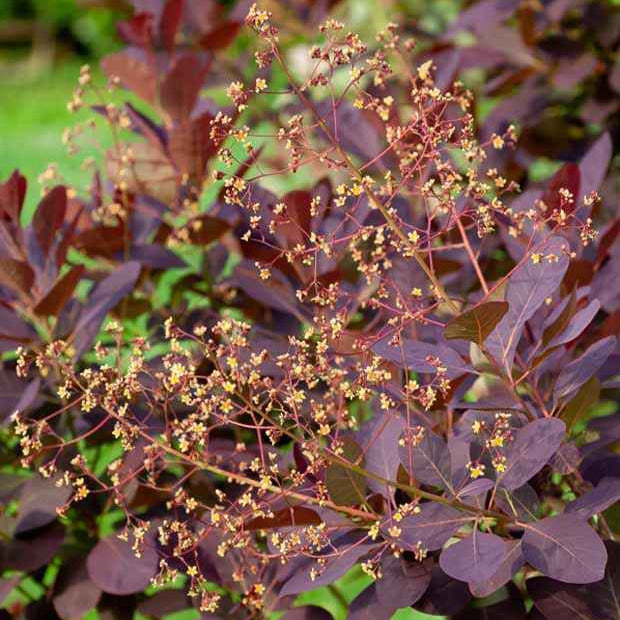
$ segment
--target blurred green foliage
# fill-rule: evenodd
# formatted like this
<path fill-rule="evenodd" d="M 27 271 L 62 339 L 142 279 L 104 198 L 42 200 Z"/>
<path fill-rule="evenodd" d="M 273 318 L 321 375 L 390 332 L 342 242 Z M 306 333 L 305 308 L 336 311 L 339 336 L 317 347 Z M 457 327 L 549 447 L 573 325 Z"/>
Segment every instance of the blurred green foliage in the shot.
<path fill-rule="evenodd" d="M 100 57 L 118 46 L 115 25 L 119 16 L 119 12 L 107 9 L 86 9 L 80 6 L 76 0 L 1 0 L 0 5 L 0 21 L 13 19 L 26 20 L 33 20 L 46 25 L 51 28 L 54 36 L 59 40 L 67 44 L 73 51 L 85 56 Z"/>

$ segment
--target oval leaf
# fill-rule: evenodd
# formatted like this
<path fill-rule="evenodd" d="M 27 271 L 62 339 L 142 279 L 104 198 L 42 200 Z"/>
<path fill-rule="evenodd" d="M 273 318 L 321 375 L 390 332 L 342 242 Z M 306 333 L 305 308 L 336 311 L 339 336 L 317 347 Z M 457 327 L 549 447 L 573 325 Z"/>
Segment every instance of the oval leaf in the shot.
<path fill-rule="evenodd" d="M 490 578 L 500 567 L 508 551 L 506 544 L 503 539 L 495 535 L 483 533 L 475 529 L 472 535 L 446 548 L 441 554 L 439 563 L 443 571 L 450 576 L 461 581 L 483 582 Z"/>
<path fill-rule="evenodd" d="M 405 549 L 416 549 L 419 543 L 426 550 L 431 551 L 439 549 L 464 525 L 473 520 L 473 515 L 461 512 L 449 506 L 433 502 L 422 504 L 420 513 L 407 516 L 398 524 L 401 529 L 401 533 L 396 542 Z"/>
<path fill-rule="evenodd" d="M 503 301 L 492 301 L 481 304 L 449 321 L 444 330 L 444 337 L 447 339 L 458 339 L 467 340 L 475 343 L 481 345 L 490 334 L 509 309 L 508 303 Z"/>
<path fill-rule="evenodd" d="M 510 490 L 515 489 L 525 483 L 539 471 L 553 455 L 560 446 L 565 432 L 565 423 L 557 418 L 543 418 L 531 422 L 516 432 L 515 440 L 510 444 L 505 453 L 506 459 L 505 470 L 497 475 L 497 483 Z"/>
<path fill-rule="evenodd" d="M 87 560 L 87 568 L 90 579 L 105 592 L 112 594 L 125 595 L 141 592 L 149 585 L 152 577 L 156 574 L 158 566 L 158 555 L 152 547 L 145 546 L 139 559 L 133 553 L 130 543 L 120 540 L 115 534 L 99 541 L 89 554 Z"/>
<path fill-rule="evenodd" d="M 525 531 L 522 541 L 523 555 L 527 562 L 547 576 L 564 582 L 581 584 L 599 581 L 604 576 L 607 554 L 604 544 L 596 532 L 584 521 L 572 514 L 563 514 L 533 523 L 523 524 Z"/>
<path fill-rule="evenodd" d="M 353 471 L 344 465 L 334 463 L 327 467 L 325 480 L 327 488 L 332 499 L 337 505 L 355 505 L 363 503 L 365 499 L 365 477 L 360 473 Z M 345 460 L 361 467 L 363 463 L 360 458 L 363 454 L 362 450 L 356 442 L 349 438 L 343 439 L 343 451 L 340 456 Z"/>

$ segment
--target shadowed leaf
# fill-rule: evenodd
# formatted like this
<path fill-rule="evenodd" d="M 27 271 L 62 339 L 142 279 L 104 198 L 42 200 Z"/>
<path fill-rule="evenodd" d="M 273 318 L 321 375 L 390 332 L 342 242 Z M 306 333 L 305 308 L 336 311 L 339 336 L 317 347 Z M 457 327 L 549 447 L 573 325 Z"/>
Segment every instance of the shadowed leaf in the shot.
<path fill-rule="evenodd" d="M 365 478 L 363 474 L 351 470 L 345 466 L 334 463 L 327 467 L 325 482 L 331 498 L 337 505 L 355 505 L 363 503 L 365 499 Z M 349 438 L 343 439 L 343 450 L 339 457 L 353 464 L 363 467 L 363 461 L 360 457 L 363 455 L 363 451 L 356 442 Z"/>
<path fill-rule="evenodd" d="M 90 581 L 84 562 L 80 560 L 63 564 L 55 580 L 53 591 L 53 605 L 62 620 L 79 620 L 90 610 L 96 606 L 101 596 L 101 590 L 95 584 Z"/>
<path fill-rule="evenodd" d="M 585 383 L 598 371 L 615 349 L 616 343 L 616 336 L 609 336 L 598 341 L 592 345 L 578 358 L 574 360 L 564 368 L 558 377 L 554 387 L 553 395 L 556 402 L 561 399 L 571 394 Z"/>
<path fill-rule="evenodd" d="M 481 345 L 493 330 L 509 309 L 508 302 L 492 302 L 480 304 L 480 305 L 450 320 L 444 330 L 444 337 L 447 339 L 461 339 L 470 341 L 475 343 Z"/>

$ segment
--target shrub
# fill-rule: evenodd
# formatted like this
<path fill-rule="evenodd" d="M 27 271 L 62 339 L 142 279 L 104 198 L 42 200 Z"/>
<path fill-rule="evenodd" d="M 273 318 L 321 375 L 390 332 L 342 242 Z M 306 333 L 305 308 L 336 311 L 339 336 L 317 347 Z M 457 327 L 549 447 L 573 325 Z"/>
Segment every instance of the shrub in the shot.
<path fill-rule="evenodd" d="M 6 443 L 35 476 L 6 478 L 8 540 L 2 544 L 3 568 L 34 574 L 50 592 L 26 608 L 32 617 L 79 618 L 95 607 L 103 617 L 161 616 L 194 606 L 206 617 L 329 618 L 319 606 L 293 606 L 299 594 L 333 583 L 356 565 L 368 576 L 368 585 L 351 603 L 348 618 L 389 618 L 401 607 L 460 618 L 525 617 L 531 599 L 540 618 L 559 619 L 567 607 L 591 618 L 614 618 L 619 552 L 607 510 L 620 498 L 617 415 L 608 405 L 617 374 L 617 290 L 614 286 L 618 227 L 600 190 L 612 157 L 612 138 L 604 131 L 543 185 L 534 185 L 522 167 L 529 162 L 508 112 L 476 122 L 477 96 L 442 68 L 446 51 L 423 49 L 391 23 L 370 46 L 334 19 L 322 20 L 305 78 L 294 71 L 271 12 L 169 0 L 119 25 L 128 48 L 103 60 L 111 91 L 122 85 L 144 102 L 115 105 L 85 67 L 70 109 L 91 107 L 109 126 L 116 140 L 87 197 L 63 186 L 47 188 L 30 224 L 20 221 L 27 181 L 16 172 L 0 189 L 4 250 L 0 263 L 2 345 L 7 354 L 5 411 L 12 423 Z M 222 88 L 213 54 L 228 47 L 241 29 L 252 34 L 255 70 L 245 52 L 225 70 L 236 76 Z M 43 578 L 40 570 L 54 558 L 59 571 Z M 206 84 L 220 103 L 203 97 Z M 65 134 L 71 149 L 79 132 Z"/>

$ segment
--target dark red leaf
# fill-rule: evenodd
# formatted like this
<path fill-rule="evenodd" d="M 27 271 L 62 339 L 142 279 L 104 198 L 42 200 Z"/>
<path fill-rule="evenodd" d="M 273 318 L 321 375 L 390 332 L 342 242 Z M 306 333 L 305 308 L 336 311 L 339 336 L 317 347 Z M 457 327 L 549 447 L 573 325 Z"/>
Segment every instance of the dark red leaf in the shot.
<path fill-rule="evenodd" d="M 201 38 L 200 43 L 204 49 L 213 51 L 222 49 L 230 45 L 236 36 L 241 26 L 241 22 L 235 21 L 226 21 L 216 26 Z"/>
<path fill-rule="evenodd" d="M 57 316 L 72 296 L 75 289 L 83 276 L 85 269 L 83 265 L 79 265 L 74 267 L 57 281 L 52 288 L 37 304 L 33 310 L 35 314 L 42 316 Z"/>
<path fill-rule="evenodd" d="M 494 302 L 492 301 L 481 304 L 466 312 L 450 320 L 444 330 L 444 337 L 447 339 L 462 339 L 474 342 L 479 345 L 483 343 L 509 309 L 508 303 L 504 302 Z"/>
<path fill-rule="evenodd" d="M 101 67 L 110 79 L 114 78 L 118 78 L 124 86 L 149 103 L 154 104 L 156 100 L 156 86 L 157 80 L 153 68 L 144 57 L 130 50 L 127 50 L 106 56 L 101 62 Z"/>
<path fill-rule="evenodd" d="M 205 66 L 194 54 L 186 54 L 177 58 L 172 67 L 165 77 L 160 87 L 160 103 L 174 123 L 187 121 L 196 104 L 205 76 Z"/>
<path fill-rule="evenodd" d="M 67 204 L 66 188 L 63 186 L 57 186 L 48 192 L 41 201 L 33 217 L 32 226 L 39 246 L 45 255 L 47 256 L 56 234 L 64 222 Z"/>
<path fill-rule="evenodd" d="M 6 257 L 0 257 L 0 285 L 4 285 L 17 293 L 22 293 L 28 296 L 32 293 L 32 287 L 34 283 L 34 273 L 30 266 L 25 262 Z"/>
<path fill-rule="evenodd" d="M 568 163 L 563 166 L 552 178 L 548 184 L 547 189 L 543 195 L 542 200 L 547 207 L 546 214 L 549 215 L 554 211 L 562 208 L 567 213 L 572 213 L 576 206 L 576 202 L 580 194 L 580 170 L 578 165 L 574 163 Z M 566 189 L 573 195 L 573 201 L 570 205 L 561 200 L 560 189 Z"/>
<path fill-rule="evenodd" d="M 201 245 L 206 245 L 220 238 L 226 232 L 230 229 L 230 225 L 224 220 L 208 215 L 204 215 L 192 220 L 189 226 L 189 241 L 194 244 Z"/>
<path fill-rule="evenodd" d="M 167 0 L 162 12 L 159 29 L 162 42 L 165 48 L 171 53 L 174 51 L 176 38 L 180 25 L 184 7 L 184 0 Z"/>
<path fill-rule="evenodd" d="M 515 352 L 525 325 L 543 303 L 559 286 L 568 266 L 568 258 L 565 252 L 569 244 L 561 237 L 551 237 L 544 248 L 540 249 L 543 259 L 537 264 L 533 262 L 530 256 L 525 257 L 523 263 L 517 267 L 508 280 L 506 300 L 509 304 L 509 310 L 486 341 L 486 348 L 508 375 L 511 376 Z M 544 257 L 550 255 L 558 258 L 549 260 Z"/>
<path fill-rule="evenodd" d="M 311 509 L 300 506 L 291 506 L 293 507 L 283 509 L 276 512 L 273 517 L 257 517 L 248 522 L 245 527 L 249 530 L 255 530 L 270 529 L 282 527 L 296 527 L 312 525 L 319 525 L 322 521 L 318 514 Z"/>
<path fill-rule="evenodd" d="M 18 223 L 26 194 L 27 186 L 26 178 L 19 173 L 16 169 L 9 179 L 0 185 L 0 219 L 6 219 Z"/>
<path fill-rule="evenodd" d="M 147 598 L 139 605 L 138 611 L 143 615 L 160 619 L 166 616 L 192 607 L 191 601 L 184 590 L 180 589 L 166 589 L 168 590 L 157 591 L 154 595 Z"/>
<path fill-rule="evenodd" d="M 212 115 L 207 112 L 195 118 L 187 119 L 170 130 L 169 137 L 169 149 L 171 157 L 182 174 L 187 174 L 190 180 L 198 185 L 204 178 L 208 161 L 216 154 L 218 147 L 211 138 L 211 125 Z"/>
<path fill-rule="evenodd" d="M 145 12 L 141 12 L 127 20 L 119 22 L 117 28 L 120 35 L 128 44 L 143 47 L 149 45 L 153 37 L 153 15 Z"/>

